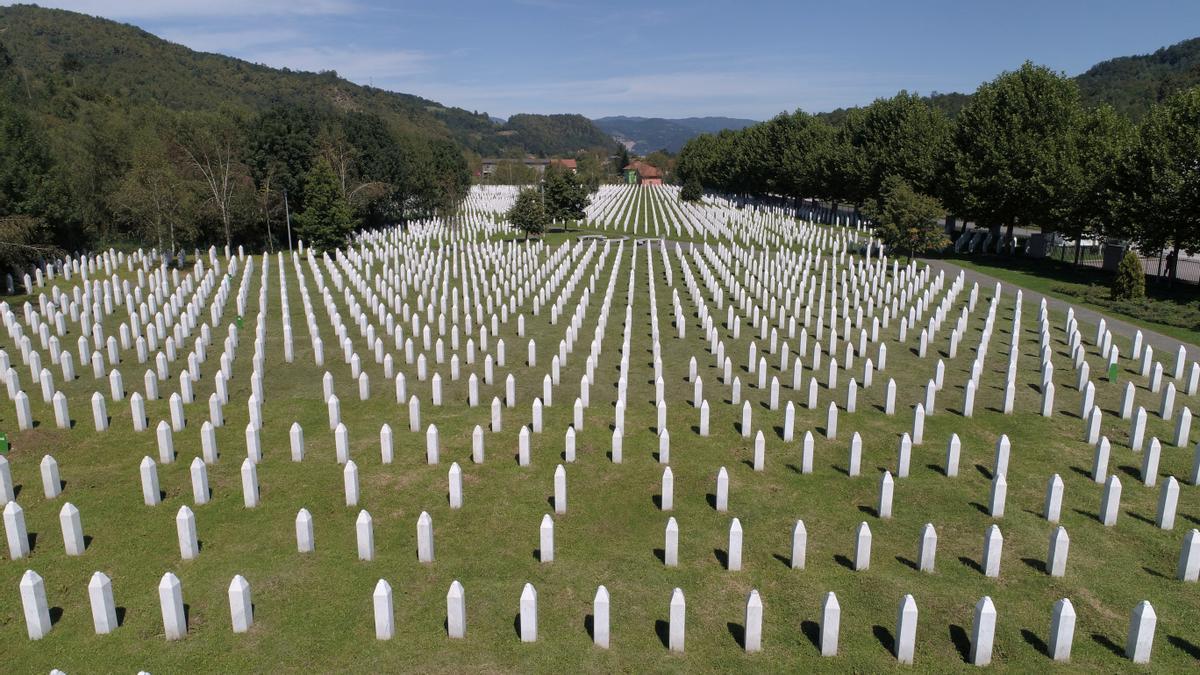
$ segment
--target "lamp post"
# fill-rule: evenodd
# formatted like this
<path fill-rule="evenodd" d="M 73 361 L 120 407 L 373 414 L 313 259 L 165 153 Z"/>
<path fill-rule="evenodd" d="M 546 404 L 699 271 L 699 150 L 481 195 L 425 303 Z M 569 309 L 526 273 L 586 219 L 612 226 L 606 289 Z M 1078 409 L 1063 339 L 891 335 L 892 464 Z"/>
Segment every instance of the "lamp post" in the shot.
<path fill-rule="evenodd" d="M 290 212 L 288 208 L 287 191 L 285 187 L 283 191 L 285 206 L 285 217 L 287 225 L 289 251 L 292 251 L 292 237 L 290 223 Z"/>

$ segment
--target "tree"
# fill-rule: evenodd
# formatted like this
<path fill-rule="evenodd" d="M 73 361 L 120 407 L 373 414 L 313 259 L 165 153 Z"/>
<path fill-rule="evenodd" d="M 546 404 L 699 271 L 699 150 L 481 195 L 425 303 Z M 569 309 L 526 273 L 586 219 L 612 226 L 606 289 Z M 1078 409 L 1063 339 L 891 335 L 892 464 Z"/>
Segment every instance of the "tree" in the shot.
<path fill-rule="evenodd" d="M 531 234 L 539 235 L 544 233 L 549 219 L 541 200 L 541 196 L 535 188 L 525 188 L 520 191 L 514 204 L 507 213 L 506 218 L 512 226 L 524 232 L 527 241 Z"/>
<path fill-rule="evenodd" d="M 351 209 L 341 193 L 336 175 L 325 158 L 318 158 L 305 179 L 304 196 L 305 209 L 295 217 L 297 233 L 311 247 L 324 252 L 344 245 L 353 227 Z"/>
<path fill-rule="evenodd" d="M 1044 67 L 1027 62 L 1017 71 L 1007 72 L 980 86 L 955 120 L 955 188 L 959 191 L 963 214 L 998 231 L 1001 225 L 1007 225 L 1010 238 L 1014 224 L 1052 226 L 1060 221 L 1069 202 L 1071 168 L 1076 162 L 1081 114 L 1078 87 L 1073 81 Z"/>
<path fill-rule="evenodd" d="M 1135 129 L 1128 119 L 1119 115 L 1108 104 L 1083 112 L 1080 132 L 1076 137 L 1078 145 L 1074 163 L 1069 166 L 1064 185 L 1062 212 L 1057 226 L 1061 233 L 1075 240 L 1075 263 L 1079 261 L 1082 237 L 1116 233 L 1120 212 L 1115 169 L 1129 150 L 1135 138 Z"/>
<path fill-rule="evenodd" d="M 113 205 L 118 214 L 125 217 L 139 230 L 155 239 L 160 251 L 177 251 L 176 230 L 191 195 L 191 191 L 171 161 L 167 144 L 154 129 L 145 129 L 135 137 L 129 169 L 122 178 L 112 198 Z"/>
<path fill-rule="evenodd" d="M 1140 258 L 1133 249 L 1128 249 L 1120 262 L 1111 286 L 1111 297 L 1116 300 L 1135 300 L 1145 298 L 1145 275 Z"/>
<path fill-rule="evenodd" d="M 916 191 L 931 195 L 935 191 L 940 159 L 950 150 L 951 124 L 943 113 L 930 107 L 923 98 L 902 90 L 895 97 L 878 99 L 865 108 L 850 112 L 838 133 L 859 151 L 851 155 L 848 167 L 847 196 L 854 203 L 880 196 L 884 178 L 891 175 L 899 176 L 911 184 Z"/>
<path fill-rule="evenodd" d="M 216 211 L 222 225 L 226 246 L 232 246 L 232 227 L 234 203 L 246 173 L 245 166 L 239 161 L 236 149 L 240 144 L 237 128 L 233 121 L 223 115 L 194 113 L 183 116 L 177 132 L 177 141 L 181 151 L 204 186 L 209 201 Z"/>
<path fill-rule="evenodd" d="M 680 199 L 684 201 L 693 202 L 698 202 L 702 200 L 703 191 L 698 179 L 692 178 L 685 182 L 680 192 Z"/>
<path fill-rule="evenodd" d="M 624 167 L 628 166 L 630 162 L 630 157 L 628 149 L 626 146 L 622 145 L 619 152 L 614 159 L 614 168 L 619 175 L 623 171 Z"/>
<path fill-rule="evenodd" d="M 945 247 L 951 242 L 937 221 L 944 212 L 944 208 L 935 198 L 916 192 L 908 182 L 898 176 L 887 176 L 882 183 L 880 200 L 869 199 L 864 210 L 875 223 L 875 233 L 891 250 L 905 251 L 909 261 L 914 256 Z"/>
<path fill-rule="evenodd" d="M 1173 95 L 1164 104 L 1154 106 L 1139 129 L 1137 139 L 1122 166 L 1120 179 L 1124 200 L 1124 209 L 1131 221 L 1128 232 L 1141 251 L 1157 251 L 1170 248 L 1168 276 L 1173 282 L 1176 276 L 1176 263 L 1180 251 L 1191 253 L 1200 249 L 1200 86 Z"/>
<path fill-rule="evenodd" d="M 69 236 L 56 237 L 56 232 L 66 235 L 73 215 L 63 177 L 46 149 L 46 137 L 29 116 L 0 100 L 0 265 L 15 272 L 61 249 L 56 244 L 70 245 Z"/>
<path fill-rule="evenodd" d="M 590 203 L 589 192 L 576 175 L 561 167 L 551 164 L 546 170 L 544 177 L 543 190 L 546 215 L 552 221 L 565 222 L 571 220 L 579 221 L 585 217 L 585 209 Z"/>

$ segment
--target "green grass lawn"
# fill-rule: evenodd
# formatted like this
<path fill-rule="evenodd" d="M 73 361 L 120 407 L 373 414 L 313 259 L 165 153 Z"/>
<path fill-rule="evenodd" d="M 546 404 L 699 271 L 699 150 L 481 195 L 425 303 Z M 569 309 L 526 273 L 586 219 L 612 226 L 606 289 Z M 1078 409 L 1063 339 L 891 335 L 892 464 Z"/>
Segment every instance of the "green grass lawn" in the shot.
<path fill-rule="evenodd" d="M 526 339 L 517 337 L 515 317 L 500 327 L 509 359 L 492 386 L 481 385 L 482 407 L 465 406 L 469 365 L 453 383 L 442 364 L 446 405 L 430 405 L 430 387 L 392 350 L 422 404 L 422 424 L 437 423 L 443 444 L 439 466 L 425 464 L 425 434 L 408 432 L 407 413 L 374 359 L 364 358 L 371 381 L 371 400 L 359 401 L 306 263 L 305 276 L 326 346 L 326 367 L 314 366 L 297 277 L 285 263 L 297 356 L 284 363 L 277 266 L 272 258 L 268 294 L 261 506 L 245 510 L 239 486 L 259 271 L 251 275 L 247 317 L 219 440 L 221 458 L 209 468 L 212 502 L 193 505 L 187 466 L 198 454 L 215 364 L 208 362 L 184 431 L 174 435 L 178 460 L 159 467 L 164 503 L 144 507 L 138 480 L 140 458 L 157 455 L 153 432 L 132 432 L 128 402 L 107 402 L 113 428 L 95 433 L 87 396 L 109 388 L 81 367 L 79 380 L 59 385 L 70 397 L 75 429 L 55 430 L 52 412 L 21 371 L 40 427 L 17 433 L 12 404 L 0 406 L 0 425 L 14 442 L 9 458 L 35 546 L 28 560 L 0 559 L 0 637 L 7 672 L 83 672 L 442 671 L 770 671 L 871 672 L 898 669 L 889 648 L 901 597 L 911 592 L 920 610 L 915 669 L 922 672 L 964 671 L 974 604 L 988 594 L 999 611 L 993 668 L 1025 673 L 1052 666 L 1043 651 L 1054 601 L 1070 597 L 1078 617 L 1070 672 L 1137 671 L 1122 655 L 1130 610 L 1143 598 L 1152 601 L 1159 618 L 1151 667 L 1164 672 L 1192 670 L 1200 653 L 1200 606 L 1196 586 L 1174 580 L 1181 539 L 1200 519 L 1198 488 L 1183 484 L 1174 531 L 1153 526 L 1158 490 L 1140 485 L 1140 457 L 1127 448 L 1128 424 L 1114 413 L 1126 379 L 1138 385 L 1137 402 L 1156 412 L 1159 397 L 1123 362 L 1120 383 L 1095 380 L 1114 471 L 1125 485 L 1119 522 L 1107 529 L 1096 520 L 1102 488 L 1091 480 L 1092 449 L 1085 441 L 1060 315 L 1052 315 L 1057 393 L 1055 416 L 1039 417 L 1036 306 L 1024 307 L 1015 414 L 1000 413 L 1013 305 L 1001 303 L 972 419 L 960 416 L 962 394 L 991 292 L 985 288 L 955 360 L 946 358 L 946 383 L 913 456 L 911 477 L 897 480 L 894 519 L 874 515 L 880 472 L 896 465 L 897 444 L 946 344 L 953 320 L 947 321 L 925 360 L 915 355 L 915 330 L 899 345 L 897 321 L 882 332 L 889 345 L 888 368 L 857 396 L 857 413 L 840 415 L 836 440 L 823 437 L 828 400 L 844 405 L 849 377 L 863 378 L 861 357 L 830 393 L 821 367 L 821 405 L 809 411 L 781 373 L 783 399 L 797 401 L 797 442 L 807 429 L 816 435 L 815 471 L 799 474 L 800 444 L 781 441 L 784 410 L 770 410 L 743 366 L 755 330 L 743 324 L 740 340 L 718 327 L 768 445 L 765 472 L 751 469 L 753 441 L 739 435 L 740 406 L 730 405 L 675 257 L 670 287 L 656 249 L 653 258 L 675 487 L 675 511 L 666 514 L 657 507 L 663 465 L 658 464 L 646 254 L 630 242 L 599 271 L 589 309 L 540 434 L 532 434 L 532 466 L 517 465 L 517 436 L 591 271 L 584 274 L 557 326 L 522 305 L 528 337 L 538 340 L 538 366 L 525 366 Z M 545 565 L 536 558 L 539 522 L 552 508 L 553 482 L 588 350 L 614 263 L 620 268 L 576 463 L 566 465 L 569 511 L 555 518 L 556 560 Z M 359 507 L 347 507 L 320 385 L 324 370 L 332 372 L 362 485 Z M 1040 517 L 1046 483 L 1056 471 L 1066 484 L 1062 520 L 1072 539 L 1066 578 L 1052 579 L 1041 570 L 1053 526 Z M 629 271 L 637 252 L 623 464 L 609 459 Z M 50 604 L 62 612 L 49 636 L 28 642 L 17 587 L 26 568 L 43 575 Z M 181 578 L 190 632 L 181 642 L 164 640 L 156 587 L 168 570 Z M 95 636 L 85 586 L 96 569 L 109 574 L 123 623 L 112 635 Z M 1003 432 L 1013 442 L 1006 515 L 998 522 L 986 514 L 994 443 Z M 503 431 L 486 433 L 486 462 L 471 461 L 471 430 L 486 421 L 508 371 L 517 377 L 517 405 L 504 411 Z M 823 660 L 814 641 L 822 596 L 836 591 L 842 608 L 839 656 Z M 251 583 L 256 623 L 246 635 L 232 634 L 226 592 L 236 573 Z M 747 656 L 738 642 L 749 590 L 759 590 L 765 606 L 763 652 Z M 79 507 L 90 546 L 82 557 L 65 557 L 56 514 L 66 500 Z M 396 638 L 375 640 L 371 593 L 381 577 L 394 588 Z M 611 591 L 612 648 L 594 648 L 586 627 L 599 583 Z M 687 598 L 687 653 L 672 654 L 664 643 L 669 598 L 677 586 Z M 182 504 L 194 508 L 202 550 L 197 561 L 180 561 L 173 519 Z M 467 638 L 450 641 L 445 630 L 446 591 L 456 578 L 466 587 Z M 516 625 L 519 595 L 526 581 L 538 589 L 538 643 L 521 644 Z M 979 570 L 985 528 L 996 521 L 1005 537 L 1000 579 L 987 579 Z M 712 412 L 710 438 L 699 437 L 687 366 L 695 355 Z M 67 488 L 56 500 L 43 499 L 37 465 L 45 452 L 56 456 Z M 374 516 L 375 561 L 357 561 L 354 522 L 361 507 Z M 928 521 L 938 528 L 937 571 L 915 571 L 919 532 Z M 851 572 L 855 528 L 865 520 L 875 534 L 870 570 Z M 436 561 L 417 562 L 415 521 L 422 510 L 434 518 Z M 722 564 L 732 517 L 745 527 L 743 571 L 728 572 Z M 680 566 L 667 569 L 658 557 L 668 516 L 680 522 Z M 297 554 L 293 519 L 302 506 L 314 515 L 316 552 Z M 1160 473 L 1186 478 L 1192 462 L 1191 448 L 1164 447 Z M 790 532 L 798 518 L 808 529 L 807 568 L 789 569 Z M 456 460 L 464 471 L 465 506 L 449 509 L 446 472 Z M 730 473 L 730 512 L 718 513 L 709 502 L 720 466 Z M 950 479 L 940 469 L 951 432 L 962 439 L 961 475 Z M 289 460 L 288 427 L 296 420 L 304 427 L 308 454 L 301 464 Z M 863 435 L 863 476 L 845 475 L 850 436 Z M 395 464 L 380 464 L 378 433 L 386 421 L 396 433 Z M 672 289 L 679 289 L 688 335 L 676 338 L 671 312 Z M 899 384 L 896 416 L 881 413 L 888 376 Z M 1147 434 L 1170 440 L 1174 425 L 1151 412 Z M 144 365 L 121 364 L 129 392 L 139 388 Z M 148 403 L 151 426 L 169 415 L 165 399 Z M 5 334 L 0 339 L 20 371 L 19 353 Z M 352 325 L 348 334 L 365 357 L 364 340 Z M 345 321 L 351 317 L 340 292 L 333 293 Z M 1103 367 L 1094 349 L 1087 355 L 1094 374 Z M 177 363 L 163 393 L 177 389 Z M 968 286 L 948 314 L 956 319 Z M 1197 404 L 1181 392 L 1176 406 Z M 233 319 L 232 296 L 222 323 Z"/>
<path fill-rule="evenodd" d="M 1163 288 L 1151 277 L 1147 283 L 1147 300 L 1116 302 L 1109 298 L 1110 273 L 1098 269 L 1079 267 L 1053 260 L 1038 261 L 977 256 L 948 258 L 949 262 L 992 276 L 1004 282 L 1021 286 L 1078 305 L 1115 316 L 1131 323 L 1192 344 L 1200 344 L 1200 293 L 1195 286 L 1180 282 L 1174 289 Z"/>

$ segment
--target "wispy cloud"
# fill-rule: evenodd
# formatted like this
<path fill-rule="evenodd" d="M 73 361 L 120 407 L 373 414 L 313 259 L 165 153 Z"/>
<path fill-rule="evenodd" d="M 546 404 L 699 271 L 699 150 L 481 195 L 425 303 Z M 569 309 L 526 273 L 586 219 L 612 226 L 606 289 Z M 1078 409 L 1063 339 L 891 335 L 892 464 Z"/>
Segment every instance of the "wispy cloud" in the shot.
<path fill-rule="evenodd" d="M 483 82 L 417 82 L 412 84 L 413 92 L 452 105 L 494 111 L 499 114 L 528 111 L 529 101 L 539 101 L 539 112 L 579 111 L 593 117 L 635 110 L 644 115 L 677 116 L 699 110 L 714 114 L 760 117 L 777 101 L 786 100 L 810 110 L 825 110 L 870 99 L 876 96 L 894 93 L 892 80 L 848 72 L 827 71 L 817 75 L 787 72 L 739 71 L 701 73 L 684 71 L 634 74 L 626 76 L 574 80 L 491 84 Z"/>
<path fill-rule="evenodd" d="M 64 9 L 110 18 L 125 19 L 147 19 L 156 20 L 201 17 L 279 16 L 286 15 L 310 16 L 350 14 L 360 8 L 356 0 L 42 0 L 38 3 L 44 7 Z"/>
<path fill-rule="evenodd" d="M 274 67 L 286 67 L 294 70 L 313 71 L 335 70 L 343 77 L 362 84 L 373 84 L 377 86 L 392 86 L 403 78 L 427 72 L 430 66 L 431 56 L 427 53 L 415 50 L 366 48 L 350 45 L 337 47 L 321 46 L 294 46 L 251 50 L 243 58 Z"/>
<path fill-rule="evenodd" d="M 287 28 L 254 28 L 242 30 L 223 31 L 217 30 L 203 30 L 195 31 L 188 28 L 172 28 L 160 31 L 160 36 L 166 39 L 199 51 L 222 53 L 241 53 L 248 49 L 271 45 L 307 41 L 306 36 L 300 31 Z"/>

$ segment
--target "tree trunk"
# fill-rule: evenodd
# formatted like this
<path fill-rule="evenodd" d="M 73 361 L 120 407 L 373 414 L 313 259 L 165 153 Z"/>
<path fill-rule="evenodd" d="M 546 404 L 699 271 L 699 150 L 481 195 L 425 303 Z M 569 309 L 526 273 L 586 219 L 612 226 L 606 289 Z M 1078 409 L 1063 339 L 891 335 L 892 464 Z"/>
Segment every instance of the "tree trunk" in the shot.
<path fill-rule="evenodd" d="M 1079 265 L 1081 256 L 1081 250 L 1082 234 L 1076 236 L 1075 244 L 1074 259 L 1074 263 L 1077 267 Z"/>

